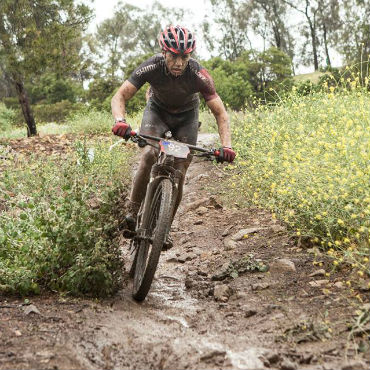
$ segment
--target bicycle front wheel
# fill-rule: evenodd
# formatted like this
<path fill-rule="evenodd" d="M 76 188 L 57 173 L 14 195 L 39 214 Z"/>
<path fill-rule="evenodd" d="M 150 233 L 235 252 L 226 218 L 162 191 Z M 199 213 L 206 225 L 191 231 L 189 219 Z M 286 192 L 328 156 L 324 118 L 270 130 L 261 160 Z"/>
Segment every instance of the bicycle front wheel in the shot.
<path fill-rule="evenodd" d="M 172 183 L 169 179 L 165 178 L 158 185 L 151 201 L 151 206 L 147 208 L 148 215 L 143 214 L 143 224 L 141 228 L 146 230 L 146 234 L 144 239 L 140 240 L 137 253 L 135 268 L 133 290 L 133 298 L 139 301 L 144 300 L 149 291 L 158 263 L 161 251 L 169 230 L 172 217 L 172 191 L 173 193 Z"/>

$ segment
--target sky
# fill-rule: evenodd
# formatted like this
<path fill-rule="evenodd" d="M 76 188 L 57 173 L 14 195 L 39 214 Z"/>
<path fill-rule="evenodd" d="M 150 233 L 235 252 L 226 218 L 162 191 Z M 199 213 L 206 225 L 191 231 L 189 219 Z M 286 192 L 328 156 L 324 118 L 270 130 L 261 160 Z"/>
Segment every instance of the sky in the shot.
<path fill-rule="evenodd" d="M 194 23 L 194 21 L 200 23 L 206 13 L 207 9 L 210 9 L 209 1 L 203 0 L 187 0 L 186 5 L 180 4 L 182 6 L 176 6 L 176 2 L 172 0 L 161 0 L 159 1 L 163 6 L 176 7 L 183 8 L 192 10 L 193 14 L 189 15 L 188 19 L 184 19 L 185 22 Z M 118 3 L 118 0 L 95 0 L 94 4 L 96 12 L 96 17 L 95 21 L 98 23 L 105 19 L 110 17 L 113 13 L 114 6 Z M 124 0 L 123 3 L 129 3 L 136 6 L 140 7 L 145 8 L 151 5 L 155 1 L 151 0 Z"/>
<path fill-rule="evenodd" d="M 189 9 L 190 11 L 186 17 L 177 23 L 180 24 L 192 30 L 197 36 L 197 53 L 201 58 L 208 59 L 209 55 L 201 34 L 200 25 L 206 15 L 211 13 L 211 6 L 209 0 L 186 0 L 186 3 L 182 2 L 177 3 L 172 0 L 158 0 L 164 6 L 175 7 L 179 4 L 178 8 Z M 95 18 L 91 23 L 89 29 L 90 32 L 94 32 L 96 28 L 97 24 L 101 23 L 104 19 L 109 18 L 113 15 L 115 4 L 116 6 L 120 0 L 93 0 L 93 4 L 92 7 L 95 8 Z M 154 0 L 122 0 L 123 3 L 128 3 L 143 8 L 150 7 Z M 338 54 L 331 51 L 332 66 L 337 66 L 341 65 L 341 60 Z M 296 73 L 306 73 L 313 72 L 313 66 L 308 67 L 300 66 L 296 69 Z M 261 42 L 256 37 L 256 40 L 252 40 L 252 44 L 258 48 L 258 46 Z M 86 1 L 88 4 L 89 0 Z"/>

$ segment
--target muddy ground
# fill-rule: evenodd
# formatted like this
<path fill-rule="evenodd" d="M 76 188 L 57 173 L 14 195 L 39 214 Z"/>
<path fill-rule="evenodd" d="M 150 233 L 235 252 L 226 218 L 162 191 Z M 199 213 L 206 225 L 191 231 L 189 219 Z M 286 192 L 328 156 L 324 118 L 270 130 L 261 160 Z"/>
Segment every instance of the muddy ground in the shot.
<path fill-rule="evenodd" d="M 369 310 L 368 292 L 360 289 L 350 289 L 345 283 L 350 272 L 343 270 L 326 277 L 332 266 L 325 256 L 310 246 L 306 246 L 280 223 L 272 218 L 270 213 L 260 209 L 240 209 L 235 205 L 228 205 L 216 191 L 223 187 L 225 175 L 220 168 L 209 162 L 194 161 L 188 172 L 183 202 L 172 229 L 175 248 L 163 253 L 151 291 L 144 303 L 137 303 L 131 297 L 131 283 L 126 274 L 125 284 L 115 297 L 104 300 L 79 299 L 54 295 L 29 298 L 29 303 L 22 299 L 0 297 L 0 369 L 286 369 L 369 369 L 369 327 L 361 324 L 354 325 L 355 320 Z M 122 238 L 122 251 L 127 256 L 127 241 Z"/>

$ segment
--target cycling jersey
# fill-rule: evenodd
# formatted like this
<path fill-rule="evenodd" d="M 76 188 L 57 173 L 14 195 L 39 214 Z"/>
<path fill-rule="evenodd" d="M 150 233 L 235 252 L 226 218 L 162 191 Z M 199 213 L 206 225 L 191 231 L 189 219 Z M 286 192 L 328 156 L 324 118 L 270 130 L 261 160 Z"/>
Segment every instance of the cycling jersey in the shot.
<path fill-rule="evenodd" d="M 208 101 L 218 97 L 215 88 L 213 80 L 206 69 L 201 66 L 201 64 L 191 57 L 182 75 L 178 76 L 174 76 L 168 71 L 163 54 L 157 54 L 144 62 L 134 70 L 128 80 L 138 89 L 147 82 L 150 84 L 150 96 L 159 107 L 166 110 L 171 113 L 182 112 L 196 108 L 199 104 L 199 97 L 198 93 L 201 93 L 205 100 Z"/>

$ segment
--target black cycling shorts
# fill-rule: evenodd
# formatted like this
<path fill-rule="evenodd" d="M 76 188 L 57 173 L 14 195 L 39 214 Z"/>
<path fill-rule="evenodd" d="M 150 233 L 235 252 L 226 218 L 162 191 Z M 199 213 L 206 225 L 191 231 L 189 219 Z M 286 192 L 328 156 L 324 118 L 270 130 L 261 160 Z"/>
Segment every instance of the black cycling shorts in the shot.
<path fill-rule="evenodd" d="M 151 99 L 149 99 L 145 108 L 140 129 L 140 133 L 150 135 L 161 137 L 164 137 L 165 132 L 171 131 L 173 138 L 182 142 L 196 146 L 199 124 L 199 111 L 198 107 L 181 113 L 170 113 L 160 107 Z"/>

